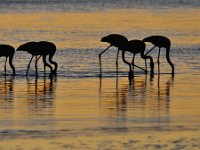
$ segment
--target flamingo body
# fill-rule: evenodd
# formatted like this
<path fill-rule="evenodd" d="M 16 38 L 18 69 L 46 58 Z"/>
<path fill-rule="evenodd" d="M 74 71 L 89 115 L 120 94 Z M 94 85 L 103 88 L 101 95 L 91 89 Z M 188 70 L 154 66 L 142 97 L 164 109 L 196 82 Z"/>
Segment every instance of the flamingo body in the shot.
<path fill-rule="evenodd" d="M 13 65 L 13 61 L 12 63 L 13 59 L 13 58 L 15 51 L 14 47 L 10 46 L 11 45 L 1 44 L 0 47 L 0 58 L 2 56 L 6 57 L 5 66 L 4 65 L 5 76 L 6 74 L 6 68 L 7 58 L 9 58 L 9 64 L 13 72 L 13 75 L 15 75 L 15 67 Z"/>
<path fill-rule="evenodd" d="M 38 59 L 37 56 L 42 56 L 43 58 L 44 66 L 48 66 L 49 67 L 51 71 L 50 76 L 54 75 L 52 74 L 56 75 L 58 64 L 52 60 L 52 58 L 54 55 L 56 51 L 56 46 L 52 42 L 44 41 L 36 42 L 32 41 L 34 42 L 28 42 L 19 46 L 17 49 L 17 51 L 26 51 L 32 55 L 32 57 L 29 63 L 27 70 L 27 75 L 28 73 L 28 72 L 30 65 L 31 62 L 33 57 L 36 56 L 36 64 L 37 62 L 38 61 L 40 57 Z M 46 61 L 46 56 L 49 55 L 49 62 L 55 65 L 54 71 L 53 69 Z M 35 66 L 36 68 L 36 72 L 37 70 L 37 64 Z"/>
<path fill-rule="evenodd" d="M 128 41 L 128 42 L 124 48 L 125 50 L 135 54 L 139 53 L 144 52 L 146 46 L 144 42 L 140 40 L 132 40 Z"/>
<path fill-rule="evenodd" d="M 143 69 L 135 65 L 134 61 L 135 57 L 136 54 L 140 53 L 142 58 L 145 59 L 145 63 L 147 58 L 148 59 L 150 60 L 151 74 L 152 76 L 154 72 L 154 65 L 153 58 L 150 56 L 145 56 L 144 53 L 146 46 L 144 42 L 140 40 L 131 40 L 127 42 L 126 45 L 123 46 L 123 51 L 122 55 L 123 54 L 122 58 L 123 60 L 125 56 L 124 55 L 125 51 L 127 51 L 133 53 L 132 65 L 133 67 L 135 66 L 141 69 Z M 146 68 L 147 70 L 147 65 Z M 124 61 L 125 63 L 125 60 Z M 145 64 L 146 66 L 146 63 Z"/>
<path fill-rule="evenodd" d="M 114 46 L 120 49 L 124 47 L 122 46 L 128 42 L 128 40 L 125 36 L 117 34 L 111 34 L 107 36 L 106 36 L 101 39 L 102 42 L 106 42 L 110 44 L 110 46 Z"/>
<path fill-rule="evenodd" d="M 169 49 L 171 45 L 171 44 L 170 40 L 166 37 L 162 36 L 159 36 L 155 35 L 157 36 L 152 36 L 144 38 L 143 41 L 145 42 L 149 42 L 156 46 L 160 48 L 163 47 Z"/>
<path fill-rule="evenodd" d="M 122 50 L 122 60 L 128 65 L 129 65 L 130 70 L 129 73 L 132 74 L 132 67 L 130 63 L 125 60 L 125 51 L 128 51 L 134 54 L 132 63 L 133 67 L 135 66 L 147 72 L 147 71 L 140 67 L 134 64 L 134 60 L 135 54 L 140 53 L 143 59 L 148 59 L 149 57 L 144 56 L 142 53 L 144 53 L 145 47 L 145 43 L 143 41 L 137 40 L 128 41 L 128 40 L 125 36 L 117 34 L 111 34 L 107 36 L 106 36 L 101 39 L 102 42 L 106 42 L 110 44 L 106 49 L 99 54 L 100 73 L 100 77 L 101 75 L 101 55 L 112 46 L 114 46 L 118 48 L 117 56 L 116 61 L 116 70 L 118 70 L 118 58 L 119 50 Z M 151 66 L 153 73 L 153 66 Z M 152 59 L 151 60 L 152 62 Z"/>
<path fill-rule="evenodd" d="M 160 52 L 160 51 L 163 46 L 166 50 L 166 57 L 167 61 L 171 67 L 171 74 L 174 75 L 174 64 L 171 62 L 170 55 L 171 41 L 169 40 L 170 39 L 164 36 L 154 35 L 156 36 L 150 36 L 143 39 L 144 42 L 149 42 L 153 44 L 155 46 L 144 55 L 146 55 L 156 47 L 159 47 L 158 60 L 157 59 L 158 65 L 158 71 L 160 74 L 160 60 L 159 62 Z"/>

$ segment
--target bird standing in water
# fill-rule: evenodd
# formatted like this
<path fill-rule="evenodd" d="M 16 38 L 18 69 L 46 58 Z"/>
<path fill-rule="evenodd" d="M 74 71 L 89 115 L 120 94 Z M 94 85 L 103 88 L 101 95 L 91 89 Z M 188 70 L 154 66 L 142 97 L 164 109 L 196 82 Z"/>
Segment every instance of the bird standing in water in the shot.
<path fill-rule="evenodd" d="M 99 58 L 100 70 L 100 77 L 102 74 L 101 59 L 101 55 L 105 52 L 111 47 L 113 46 L 118 48 L 116 60 L 116 70 L 118 73 L 118 61 L 119 51 L 122 50 L 122 46 L 128 42 L 128 40 L 125 36 L 118 34 L 111 34 L 107 36 L 106 36 L 101 39 L 102 42 L 106 42 L 110 44 L 106 49 L 99 54 Z"/>
<path fill-rule="evenodd" d="M 144 42 L 149 42 L 153 44 L 154 46 L 153 48 L 148 51 L 145 55 L 146 55 L 150 52 L 156 47 L 160 48 L 159 49 L 157 61 L 158 65 L 158 72 L 160 75 L 160 59 L 159 61 L 160 55 L 160 51 L 162 47 L 166 49 L 166 57 L 167 61 L 171 67 L 172 71 L 171 72 L 172 75 L 174 75 L 174 66 L 170 59 L 170 54 L 169 54 L 170 52 L 171 42 L 167 37 L 161 36 L 150 36 L 143 39 Z"/>
<path fill-rule="evenodd" d="M 50 77 L 54 75 L 56 75 L 58 64 L 52 60 L 53 57 L 56 51 L 56 47 L 53 43 L 45 41 L 42 41 L 38 42 L 28 42 L 19 46 L 17 49 L 17 51 L 26 51 L 32 55 L 32 56 L 29 62 L 27 69 L 26 75 L 28 75 L 28 73 L 30 66 L 32 60 L 34 56 L 36 57 L 35 62 L 36 76 L 38 76 L 37 67 L 37 63 L 41 56 L 42 56 L 44 65 L 44 75 L 45 73 L 45 68 L 46 66 L 50 68 Z M 46 56 L 49 55 L 49 62 L 53 64 L 54 64 L 55 67 L 54 70 L 53 70 L 52 66 L 47 63 L 46 60 Z M 38 56 L 40 57 L 37 57 Z"/>
<path fill-rule="evenodd" d="M 106 49 L 99 54 L 100 72 L 100 77 L 102 72 L 101 65 L 101 55 L 112 46 L 114 46 L 118 48 L 117 56 L 116 61 L 116 70 L 118 67 L 118 59 L 119 51 L 122 50 L 122 58 L 125 64 L 129 65 L 129 74 L 132 74 L 132 70 L 131 63 L 127 62 L 125 59 L 125 51 L 128 51 L 134 54 L 132 62 L 132 65 L 141 69 L 146 72 L 147 72 L 146 70 L 134 64 L 134 62 L 135 54 L 141 52 L 142 59 L 150 59 L 151 63 L 151 73 L 153 73 L 153 67 L 154 67 L 152 59 L 149 58 L 151 57 L 145 56 L 142 53 L 144 52 L 145 48 L 145 43 L 142 41 L 138 40 L 128 41 L 128 39 L 122 35 L 116 34 L 111 34 L 107 36 L 106 36 L 101 39 L 102 42 L 106 42 L 110 44 Z"/>
<path fill-rule="evenodd" d="M 4 68 L 5 76 L 6 74 L 6 68 L 7 58 L 9 58 L 9 64 L 13 72 L 13 75 L 15 75 L 15 67 L 13 65 L 13 58 L 15 51 L 14 47 L 13 47 L 9 45 L 1 44 L 0 47 L 0 57 L 3 56 L 7 57 L 6 58 Z"/>
<path fill-rule="evenodd" d="M 144 53 L 146 46 L 144 42 L 140 40 L 131 40 L 127 42 L 126 45 L 124 45 L 122 52 L 122 58 L 124 61 L 125 63 L 125 51 L 127 51 L 131 53 L 133 53 L 133 57 L 132 62 L 133 70 L 134 72 L 134 68 L 135 64 L 134 62 L 135 56 L 136 54 L 140 53 L 141 57 L 142 58 L 146 61 L 148 59 L 150 60 L 151 74 L 152 76 L 154 73 L 154 65 L 153 58 L 150 56 L 148 56 L 144 55 Z M 145 64 L 146 66 L 146 63 Z M 147 66 L 146 67 L 147 69 Z"/>

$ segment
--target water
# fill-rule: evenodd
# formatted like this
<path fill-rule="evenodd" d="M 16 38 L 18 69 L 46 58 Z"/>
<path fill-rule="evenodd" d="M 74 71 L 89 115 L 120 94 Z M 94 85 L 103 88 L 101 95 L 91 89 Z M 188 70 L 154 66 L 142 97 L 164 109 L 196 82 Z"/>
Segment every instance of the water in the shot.
<path fill-rule="evenodd" d="M 179 1 L 133 1 L 129 0 L 116 2 L 110 1 L 64 1 L 13 1 L 0 1 L 0 31 L 1 43 L 13 45 L 16 49 L 20 44 L 30 41 L 46 40 L 56 43 L 57 51 L 53 59 L 59 64 L 57 78 L 51 79 L 43 76 L 43 63 L 39 59 L 39 78 L 34 77 L 36 76 L 33 62 L 27 79 L 25 75 L 27 65 L 32 55 L 25 52 L 15 52 L 14 63 L 17 75 L 13 77 L 9 75 L 5 77 L 3 68 L 5 58 L 1 58 L 0 69 L 0 149 L 128 149 L 200 149 L 200 131 L 200 117 L 199 105 L 200 78 L 199 27 L 199 1 L 189 1 L 185 0 Z M 150 35 L 163 35 L 168 37 L 172 40 L 171 59 L 175 66 L 175 77 L 170 76 L 171 69 L 165 58 L 165 49 L 161 50 L 161 74 L 157 75 L 157 64 L 156 64 L 158 48 L 151 52 L 155 62 L 155 74 L 153 78 L 136 68 L 133 81 L 129 82 L 127 75 L 128 67 L 119 58 L 119 73 L 117 77 L 115 70 L 115 64 L 117 49 L 113 47 L 102 56 L 103 78 L 99 79 L 99 65 L 98 54 L 106 48 L 109 44 L 100 42 L 101 37 L 112 33 L 124 34 L 129 39 L 142 39 Z M 137 65 L 144 67 L 144 62 L 137 54 L 136 61 Z M 132 54 L 126 53 L 127 59 L 131 60 Z M 147 44 L 147 49 L 151 48 L 152 44 Z M 8 74 L 12 73 L 8 65 Z M 49 71 L 47 68 L 47 76 Z"/>
<path fill-rule="evenodd" d="M 191 7 L 197 8 L 200 6 L 200 2 L 197 0 L 168 0 L 164 1 L 160 0 L 142 0 L 144 1 L 136 0 L 117 0 L 119 1 L 111 0 L 61 0 L 3 0 L 5 1 L 0 1 L 1 6 L 0 7 L 2 12 L 16 11 L 21 12 L 44 11 L 48 11 L 69 12 L 80 11 L 84 12 L 99 11 L 116 8 L 114 9 L 119 9 L 123 8 L 127 9 L 138 8 L 150 8 L 154 9 L 155 8 L 159 9 L 162 8 L 166 8 Z"/>

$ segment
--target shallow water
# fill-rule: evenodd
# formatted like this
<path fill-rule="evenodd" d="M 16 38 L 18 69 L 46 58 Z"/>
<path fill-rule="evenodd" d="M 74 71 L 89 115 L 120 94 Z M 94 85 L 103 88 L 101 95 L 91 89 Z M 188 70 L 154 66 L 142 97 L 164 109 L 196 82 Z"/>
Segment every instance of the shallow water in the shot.
<path fill-rule="evenodd" d="M 144 75 L 139 75 L 134 78 L 133 82 L 129 83 L 127 77 L 111 78 L 105 78 L 101 79 L 95 78 L 60 78 L 56 80 L 45 79 L 41 77 L 37 79 L 30 77 L 27 79 L 23 77 L 7 78 L 1 78 L 2 85 L 1 90 L 1 132 L 10 135 L 10 132 L 14 134 L 18 134 L 18 132 L 51 132 L 55 130 L 58 132 L 69 131 L 79 132 L 86 131 L 91 132 L 95 135 L 95 131 L 114 130 L 114 131 L 118 129 L 126 131 L 140 131 L 141 127 L 145 129 L 147 127 L 152 130 L 158 130 L 154 127 L 161 129 L 178 130 L 183 128 L 188 130 L 193 129 L 199 130 L 199 108 L 198 110 L 199 102 L 199 77 L 196 75 L 192 75 L 192 77 L 196 79 L 195 84 L 187 80 L 191 75 L 176 75 L 174 78 L 169 75 L 161 75 L 159 79 L 156 75 L 154 79 Z M 47 136 L 42 134 L 38 136 Z"/>
<path fill-rule="evenodd" d="M 1 43 L 13 45 L 16 49 L 20 44 L 30 41 L 47 40 L 56 43 L 57 49 L 54 59 L 59 65 L 57 78 L 48 79 L 49 70 L 47 68 L 47 76 L 43 76 L 43 65 L 40 59 L 39 64 L 39 78 L 35 77 L 34 65 L 32 63 L 28 78 L 25 75 L 27 65 L 31 55 L 24 52 L 15 52 L 14 60 L 17 76 L 4 76 L 3 66 L 5 58 L 1 57 L 0 72 L 0 149 L 107 149 L 157 149 L 161 148 L 170 149 L 180 149 L 196 149 L 200 148 L 199 138 L 200 128 L 200 100 L 200 75 L 199 31 L 200 21 L 196 18 L 200 17 L 198 1 L 179 3 L 173 0 L 164 7 L 160 4 L 155 5 L 148 1 L 144 2 L 145 6 L 139 3 L 134 7 L 128 3 L 120 1 L 120 6 L 109 1 L 105 4 L 98 1 L 88 3 L 84 2 L 61 1 L 55 6 L 55 2 L 47 3 L 42 3 L 30 1 L 25 3 L 24 1 L 18 2 L 8 1 L 10 2 L 1 2 L 0 19 L 0 31 Z M 156 58 L 158 49 L 151 52 L 155 62 L 155 75 L 152 79 L 149 74 L 145 75 L 143 71 L 135 69 L 135 75 L 132 81 L 128 81 L 128 67 L 119 59 L 119 74 L 117 75 L 115 70 L 116 48 L 111 48 L 102 57 L 103 77 L 99 79 L 99 65 L 98 54 L 109 45 L 100 41 L 101 37 L 112 33 L 117 33 L 125 35 L 130 39 L 142 39 L 147 36 L 156 34 L 168 36 L 172 40 L 171 59 L 175 66 L 175 77 L 170 76 L 171 69 L 165 59 L 165 50 L 161 50 L 161 75 L 157 74 Z M 138 54 L 136 61 L 137 65 L 144 67 L 144 62 Z M 132 54 L 126 53 L 127 59 L 131 60 Z M 147 49 L 151 48 L 152 44 L 147 44 Z M 8 74 L 12 73 L 8 64 Z M 87 5 L 96 7 L 86 7 L 82 8 Z M 64 9 L 70 7 L 69 11 Z"/>

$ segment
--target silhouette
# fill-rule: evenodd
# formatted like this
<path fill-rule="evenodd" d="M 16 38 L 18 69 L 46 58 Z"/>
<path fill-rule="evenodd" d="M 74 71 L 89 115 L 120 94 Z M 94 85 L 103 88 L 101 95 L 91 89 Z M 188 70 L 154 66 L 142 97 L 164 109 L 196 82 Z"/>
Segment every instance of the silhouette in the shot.
<path fill-rule="evenodd" d="M 145 55 L 146 55 L 150 52 L 156 47 L 160 48 L 159 49 L 158 57 L 157 61 L 158 65 L 158 72 L 160 75 L 160 60 L 159 62 L 160 52 L 160 51 L 163 46 L 166 50 L 166 57 L 167 61 L 171 67 L 172 69 L 172 70 L 171 74 L 174 75 L 174 66 L 170 59 L 170 55 L 169 55 L 171 44 L 170 40 L 166 37 L 162 36 L 149 36 L 151 37 L 147 37 L 142 40 L 145 42 L 149 42 L 153 44 L 154 46 L 153 48 L 148 51 Z"/>
<path fill-rule="evenodd" d="M 36 59 L 35 62 L 36 76 L 38 76 L 37 67 L 37 63 L 41 56 L 43 57 L 44 69 L 44 75 L 46 72 L 45 66 L 46 68 L 46 66 L 50 68 L 50 75 L 48 76 L 52 77 L 52 76 L 57 74 L 57 70 L 58 64 L 52 60 L 53 57 L 56 51 L 56 47 L 53 43 L 45 41 L 42 41 L 38 42 L 30 42 L 20 45 L 17 49 L 17 51 L 26 51 L 32 55 L 32 56 L 29 62 L 27 69 L 26 75 L 27 77 L 30 66 L 32 60 L 35 55 Z M 53 71 L 53 69 L 52 66 L 47 63 L 46 60 L 46 56 L 49 55 L 49 62 L 55 66 Z M 38 56 L 40 57 L 37 57 Z"/>
<path fill-rule="evenodd" d="M 102 42 L 106 42 L 110 44 L 106 49 L 99 54 L 99 58 L 100 70 L 100 76 L 102 75 L 101 62 L 101 55 L 105 52 L 111 47 L 113 46 L 118 48 L 116 60 L 116 69 L 118 72 L 118 61 L 119 51 L 122 50 L 122 46 L 128 42 L 128 40 L 125 36 L 117 34 L 111 34 L 107 36 L 106 36 L 101 39 Z"/>
<path fill-rule="evenodd" d="M 125 63 L 129 65 L 130 71 L 128 72 L 131 72 L 131 64 L 125 60 L 125 51 L 127 51 L 133 53 L 133 57 L 132 62 L 133 70 L 134 72 L 134 66 L 136 66 L 134 62 L 135 56 L 138 53 L 140 53 L 142 58 L 145 59 L 146 62 L 146 59 L 150 59 L 151 75 L 155 74 L 154 73 L 154 65 L 153 58 L 150 56 L 148 56 L 144 55 L 145 48 L 146 46 L 144 42 L 140 40 L 130 40 L 132 41 L 128 41 L 123 47 L 123 49 L 126 49 L 122 51 L 122 58 Z M 146 69 L 145 72 L 147 72 Z M 147 66 L 146 67 L 147 69 Z"/>
<path fill-rule="evenodd" d="M 13 75 L 15 75 L 15 67 L 13 65 L 13 61 L 12 63 L 13 59 L 13 58 L 15 51 L 14 47 L 10 46 L 11 45 L 6 45 L 2 44 L 1 46 L 0 44 L 0 57 L 3 56 L 7 57 L 6 58 L 4 68 L 4 72 L 6 76 L 6 66 L 8 56 L 9 58 L 9 64 L 13 72 Z"/>
<path fill-rule="evenodd" d="M 54 65 L 54 69 L 52 73 L 52 74 L 56 76 L 57 74 L 57 72 L 58 64 L 54 61 L 52 59 L 56 51 L 56 49 L 57 49 L 55 44 L 51 42 L 45 41 L 39 41 L 41 42 L 37 42 L 39 43 L 39 48 L 37 49 L 40 49 L 42 51 L 43 61 L 46 66 L 50 64 L 47 64 L 46 61 L 46 56 L 49 55 L 49 62 Z"/>
<path fill-rule="evenodd" d="M 134 54 L 133 58 L 132 65 L 145 71 L 146 72 L 147 72 L 146 70 L 134 64 L 134 60 L 135 54 L 139 52 L 143 52 L 145 49 L 145 45 L 143 41 L 138 42 L 139 40 L 133 42 L 129 42 L 127 38 L 122 35 L 116 34 L 111 34 L 107 36 L 106 36 L 101 39 L 102 42 L 106 42 L 110 44 L 106 49 L 99 54 L 100 73 L 100 77 L 102 73 L 101 64 L 101 55 L 111 47 L 114 46 L 118 48 L 117 56 L 116 61 L 116 69 L 118 72 L 118 59 L 119 51 L 122 50 L 122 58 L 125 64 L 129 65 L 130 70 L 129 72 L 129 76 L 132 76 L 132 70 L 131 63 L 127 62 L 125 59 L 125 51 L 128 51 Z M 142 53 L 141 55 L 143 59 L 145 59 L 152 58 L 148 56 L 144 56 Z M 141 44 L 142 43 L 144 47 L 144 49 L 143 50 Z M 153 65 L 153 63 L 150 64 Z M 152 65 L 151 67 L 153 67 Z M 151 60 L 152 62 L 152 59 Z M 153 72 L 153 69 L 152 70 Z"/>

